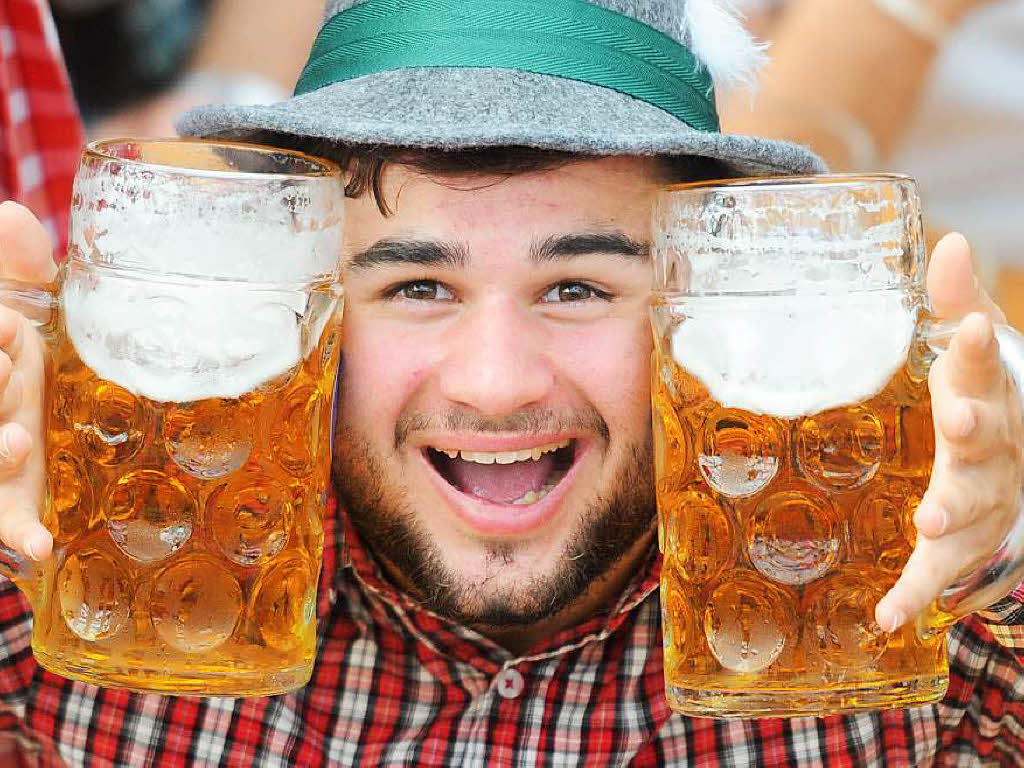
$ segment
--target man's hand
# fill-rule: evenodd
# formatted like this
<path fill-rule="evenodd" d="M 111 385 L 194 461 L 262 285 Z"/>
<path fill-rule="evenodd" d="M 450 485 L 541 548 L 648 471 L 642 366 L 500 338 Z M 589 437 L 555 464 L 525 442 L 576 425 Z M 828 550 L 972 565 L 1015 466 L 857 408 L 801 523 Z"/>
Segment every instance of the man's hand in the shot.
<path fill-rule="evenodd" d="M 949 234 L 935 246 L 928 272 L 928 291 L 935 315 L 944 319 L 964 318 L 947 351 L 934 362 L 929 377 L 936 437 L 936 452 L 930 485 L 913 519 L 918 533 L 916 546 L 899 580 L 876 607 L 876 620 L 885 631 L 893 631 L 918 615 L 953 582 L 989 558 L 1002 543 L 1020 511 L 1024 474 L 1024 419 L 1016 387 L 1000 361 L 992 324 L 1006 322 L 1003 314 L 979 286 L 972 269 L 969 245 L 960 234 Z"/>
<path fill-rule="evenodd" d="M 16 551 L 38 561 L 48 557 L 52 548 L 52 537 L 39 520 L 45 477 L 44 426 L 45 348 L 41 336 L 23 315 L 5 306 L 0 306 L 0 540 Z M 0 204 L 0 279 L 34 283 L 47 283 L 53 279 L 56 269 L 52 259 L 52 246 L 42 225 L 28 209 L 10 201 Z"/>

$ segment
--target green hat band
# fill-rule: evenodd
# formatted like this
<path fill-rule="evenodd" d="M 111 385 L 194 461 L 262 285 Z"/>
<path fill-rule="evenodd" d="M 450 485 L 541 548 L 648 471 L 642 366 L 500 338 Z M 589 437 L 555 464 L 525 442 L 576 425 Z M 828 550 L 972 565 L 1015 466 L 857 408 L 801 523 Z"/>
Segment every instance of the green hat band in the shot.
<path fill-rule="evenodd" d="M 699 131 L 719 131 L 712 80 L 689 49 L 659 31 L 628 16 L 579 0 L 368 0 L 335 15 L 322 27 L 294 92 L 298 96 L 333 84 L 385 71 L 426 67 L 510 69 L 564 78 L 615 90 L 664 110 Z"/>

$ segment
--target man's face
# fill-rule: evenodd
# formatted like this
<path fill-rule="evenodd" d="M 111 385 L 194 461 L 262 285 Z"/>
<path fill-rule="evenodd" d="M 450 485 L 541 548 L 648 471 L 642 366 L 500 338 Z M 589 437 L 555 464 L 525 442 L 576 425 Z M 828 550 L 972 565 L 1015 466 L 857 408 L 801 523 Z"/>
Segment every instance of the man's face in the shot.
<path fill-rule="evenodd" d="M 647 247 L 652 197 L 657 186 L 654 164 L 640 159 L 610 158 L 575 162 L 556 169 L 509 178 L 437 179 L 400 167 L 388 169 L 384 193 L 395 214 L 385 218 L 368 195 L 349 204 L 343 356 L 334 470 L 341 497 L 363 539 L 429 607 L 470 623 L 498 627 L 530 624 L 567 607 L 650 533 L 652 518 L 649 394 L 651 340 L 646 311 L 651 278 Z"/>

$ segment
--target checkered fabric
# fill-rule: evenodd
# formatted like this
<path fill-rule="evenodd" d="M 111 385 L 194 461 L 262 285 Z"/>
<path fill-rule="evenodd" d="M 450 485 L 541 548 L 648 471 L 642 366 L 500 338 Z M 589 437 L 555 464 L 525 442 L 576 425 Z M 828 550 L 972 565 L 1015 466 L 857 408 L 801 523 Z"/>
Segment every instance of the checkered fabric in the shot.
<path fill-rule="evenodd" d="M 999 642 L 979 615 L 963 621 L 950 634 L 951 684 L 940 705 L 836 717 L 734 721 L 687 718 L 671 713 L 664 698 L 660 619 L 657 595 L 660 564 L 656 551 L 611 610 L 548 639 L 525 656 L 516 657 L 471 630 L 426 611 L 389 584 L 344 517 L 332 514 L 320 591 L 318 653 L 313 679 L 304 689 L 288 695 L 249 699 L 169 697 L 100 689 L 58 677 L 36 666 L 28 644 L 32 620 L 22 597 L 10 583 L 0 585 L 0 698 L 10 713 L 0 723 L 33 747 L 37 767 L 59 765 L 55 753 L 73 768 L 151 767 L 356 766 L 580 767 L 643 766 L 849 766 L 1008 766 L 1024 766 L 1024 591 L 1002 605 Z"/>
<path fill-rule="evenodd" d="M 80 124 L 49 12 L 43 0 L 0 0 L 0 200 L 13 199 L 29 207 L 44 224 L 60 254 L 64 253 L 73 177 L 83 140 Z"/>

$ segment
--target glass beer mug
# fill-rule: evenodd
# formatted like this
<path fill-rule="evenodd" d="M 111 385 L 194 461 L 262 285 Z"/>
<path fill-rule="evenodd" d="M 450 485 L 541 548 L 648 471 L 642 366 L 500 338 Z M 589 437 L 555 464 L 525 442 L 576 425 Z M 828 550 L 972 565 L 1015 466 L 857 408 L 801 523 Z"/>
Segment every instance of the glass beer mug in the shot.
<path fill-rule="evenodd" d="M 49 348 L 44 523 L 54 536 L 54 556 L 41 564 L 26 563 L 6 549 L 3 569 L 28 595 L 34 611 L 33 653 L 41 665 L 61 675 L 99 685 L 146 691 L 214 695 L 270 695 L 303 686 L 311 674 L 315 649 L 315 598 L 322 553 L 332 403 L 339 351 L 343 186 L 336 165 L 297 153 L 237 144 L 170 140 L 112 140 L 87 146 L 75 180 L 69 253 L 50 292 L 3 285 L 3 300 L 38 318 Z"/>
<path fill-rule="evenodd" d="M 927 487 L 935 451 L 927 376 L 930 364 L 955 327 L 929 317 L 925 287 L 926 254 L 916 185 L 907 177 L 877 176 L 750 180 L 676 186 L 661 193 L 654 212 L 653 400 L 659 540 L 664 556 L 661 585 L 667 697 L 674 710 L 697 716 L 795 716 L 913 705 L 941 698 L 948 680 L 944 625 L 994 602 L 1023 577 L 1024 523 L 1017 524 L 997 556 L 947 591 L 931 609 L 930 618 L 888 635 L 874 622 L 874 606 L 897 579 L 916 542 L 912 516 Z M 1024 344 L 1008 327 L 998 327 L 1001 350 L 1020 384 Z"/>

